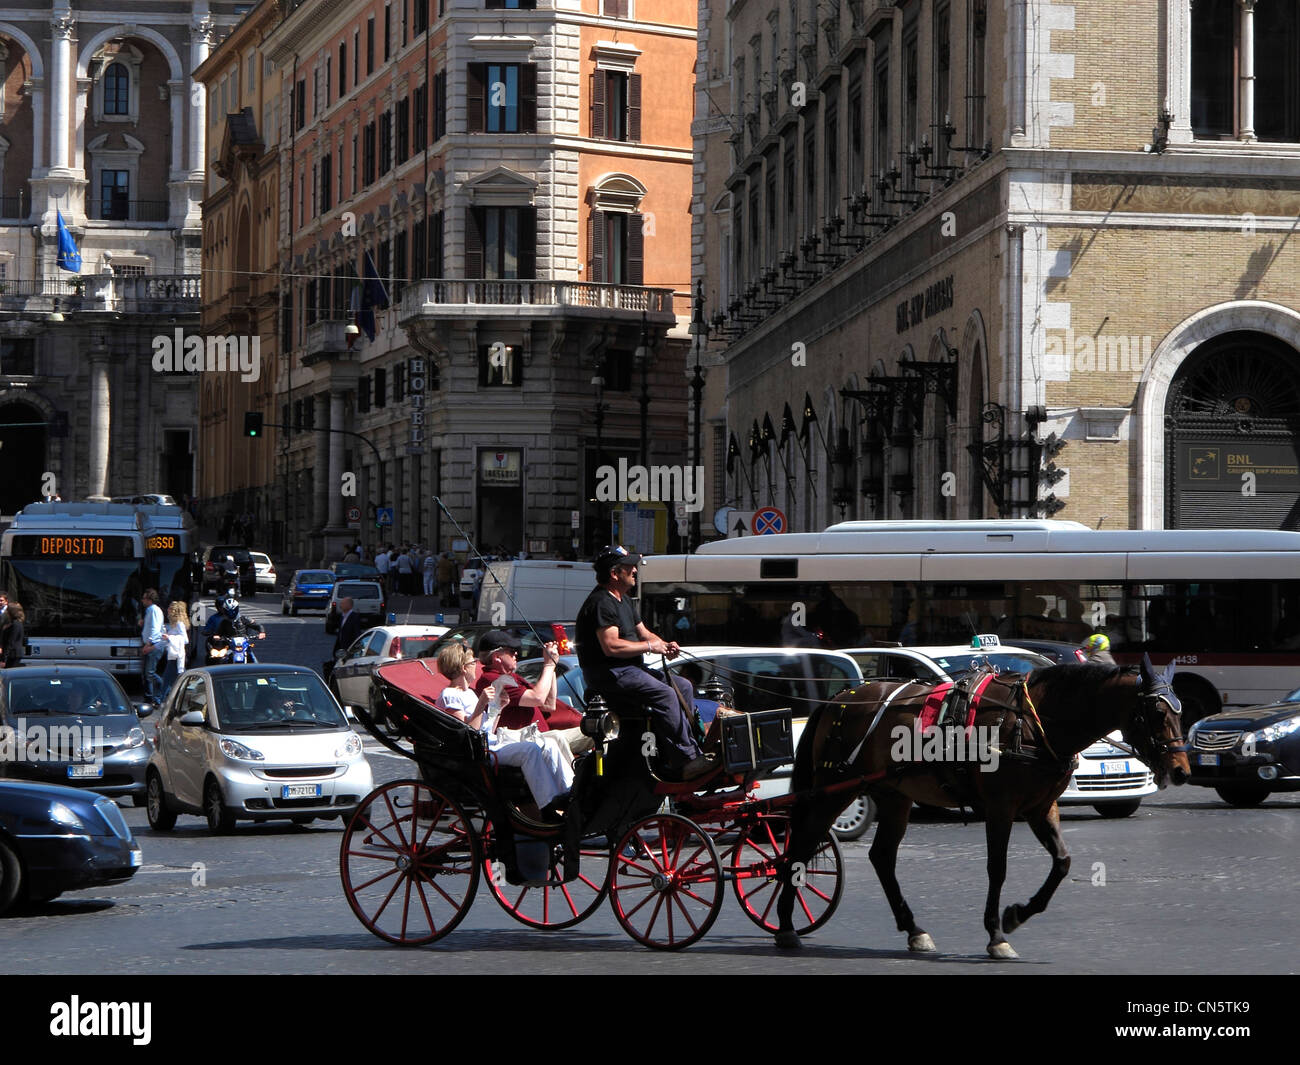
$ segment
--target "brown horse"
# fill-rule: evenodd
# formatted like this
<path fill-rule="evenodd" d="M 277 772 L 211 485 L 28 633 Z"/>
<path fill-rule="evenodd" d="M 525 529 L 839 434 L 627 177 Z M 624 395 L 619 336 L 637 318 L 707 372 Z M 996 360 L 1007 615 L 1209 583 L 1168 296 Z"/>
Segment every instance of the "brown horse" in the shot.
<path fill-rule="evenodd" d="M 1005 935 L 1045 908 L 1071 864 L 1060 830 L 1056 800 L 1068 785 L 1078 752 L 1118 728 L 1136 755 L 1150 766 L 1159 785 L 1185 783 L 1190 771 L 1180 730 L 1180 704 L 1170 685 L 1174 664 L 1158 675 L 1145 655 L 1139 673 L 1097 664 L 1061 664 L 1034 672 L 1026 680 L 1016 673 L 991 677 L 978 702 L 973 731 L 948 730 L 948 746 L 920 741 L 944 739 L 945 730 L 917 732 L 917 718 L 935 686 L 911 682 L 874 681 L 813 713 L 796 753 L 793 789 L 799 796 L 791 815 L 791 837 L 777 910 L 779 948 L 800 945 L 791 923 L 794 894 L 791 882 L 847 803 L 866 791 L 878 806 L 878 824 L 869 855 L 910 951 L 934 952 L 934 940 L 916 923 L 895 876 L 897 854 L 914 801 L 940 807 L 972 806 L 985 814 L 989 887 L 983 923 L 989 934 L 988 953 L 997 959 L 1018 957 Z M 1011 829 L 1015 819 L 1024 819 L 1053 860 L 1045 883 L 1028 902 L 998 910 Z"/>

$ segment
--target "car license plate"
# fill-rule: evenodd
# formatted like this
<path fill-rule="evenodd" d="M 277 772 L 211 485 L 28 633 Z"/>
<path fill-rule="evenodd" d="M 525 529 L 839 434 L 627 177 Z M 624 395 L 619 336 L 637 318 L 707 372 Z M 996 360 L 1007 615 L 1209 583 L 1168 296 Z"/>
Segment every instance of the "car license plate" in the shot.
<path fill-rule="evenodd" d="M 318 798 L 322 795 L 321 784 L 301 784 L 297 785 L 282 785 L 282 798 L 286 799 L 301 798 Z"/>
<path fill-rule="evenodd" d="M 1100 770 L 1102 775 L 1111 774 L 1125 774 L 1129 772 L 1129 763 L 1126 761 L 1102 761 Z"/>
<path fill-rule="evenodd" d="M 81 764 L 67 766 L 67 774 L 69 778 L 101 778 L 103 775 L 103 769 L 102 765 L 92 764 Z"/>
<path fill-rule="evenodd" d="M 1198 754 L 1198 764 L 1206 766 L 1218 766 L 1220 763 L 1220 756 L 1216 754 Z"/>

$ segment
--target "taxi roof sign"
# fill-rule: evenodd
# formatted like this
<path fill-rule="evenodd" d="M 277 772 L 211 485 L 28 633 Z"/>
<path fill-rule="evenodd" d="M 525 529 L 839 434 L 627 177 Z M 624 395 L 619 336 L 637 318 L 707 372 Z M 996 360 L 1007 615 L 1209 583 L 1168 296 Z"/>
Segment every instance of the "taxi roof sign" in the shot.
<path fill-rule="evenodd" d="M 983 634 L 981 635 L 975 635 L 972 639 L 970 645 L 971 649 L 982 649 L 1000 646 L 1000 638 L 995 634 Z"/>

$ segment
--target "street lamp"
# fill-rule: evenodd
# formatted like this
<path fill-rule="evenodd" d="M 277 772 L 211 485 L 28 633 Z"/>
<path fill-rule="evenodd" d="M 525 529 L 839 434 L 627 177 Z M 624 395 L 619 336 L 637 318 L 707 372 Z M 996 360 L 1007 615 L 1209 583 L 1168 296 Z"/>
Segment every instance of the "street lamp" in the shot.
<path fill-rule="evenodd" d="M 695 349 L 695 362 L 691 384 L 693 399 L 693 463 L 697 479 L 702 471 L 701 448 L 702 395 L 704 387 L 704 375 L 701 364 L 703 350 L 707 343 L 708 327 L 704 309 L 704 297 L 702 287 L 702 280 L 698 280 L 689 330 Z M 700 512 L 697 508 L 691 513 L 690 526 L 691 549 L 699 548 L 701 538 L 700 523 Z"/>
<path fill-rule="evenodd" d="M 643 310 L 639 343 L 634 354 L 634 361 L 639 365 L 641 374 L 640 415 L 640 461 L 643 469 L 648 469 L 648 410 L 649 406 L 648 375 L 649 364 L 652 356 L 648 326 L 647 312 Z"/>

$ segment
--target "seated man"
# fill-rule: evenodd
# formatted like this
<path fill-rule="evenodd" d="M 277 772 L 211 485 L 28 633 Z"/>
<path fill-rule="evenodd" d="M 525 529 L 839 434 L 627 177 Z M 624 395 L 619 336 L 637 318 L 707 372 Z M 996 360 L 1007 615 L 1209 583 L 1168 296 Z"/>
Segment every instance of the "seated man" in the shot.
<path fill-rule="evenodd" d="M 474 691 L 481 692 L 489 686 L 494 687 L 502 699 L 501 723 L 505 728 L 522 729 L 531 724 L 537 724 L 540 732 L 552 731 L 564 741 L 574 755 L 593 748 L 592 738 L 583 735 L 579 726 L 582 716 L 568 704 L 556 698 L 555 662 L 558 656 L 555 642 L 544 644 L 542 672 L 537 682 L 532 685 L 516 671 L 520 640 L 505 630 L 493 629 L 481 636 L 477 644 L 482 670 Z"/>
<path fill-rule="evenodd" d="M 641 558 L 620 547 L 608 547 L 595 558 L 595 573 L 598 584 L 578 612 L 576 632 L 579 659 L 589 689 L 610 697 L 621 696 L 641 704 L 659 721 L 663 741 L 669 749 L 658 752 L 669 770 L 677 770 L 685 781 L 709 772 L 717 764 L 714 756 L 702 754 L 696 741 L 688 711 L 693 709 L 693 690 L 689 680 L 679 677 L 673 679 L 676 690 L 642 664 L 645 652 L 675 657 L 680 650 L 676 642 L 664 642 L 642 623 L 636 603 L 631 596 Z"/>

